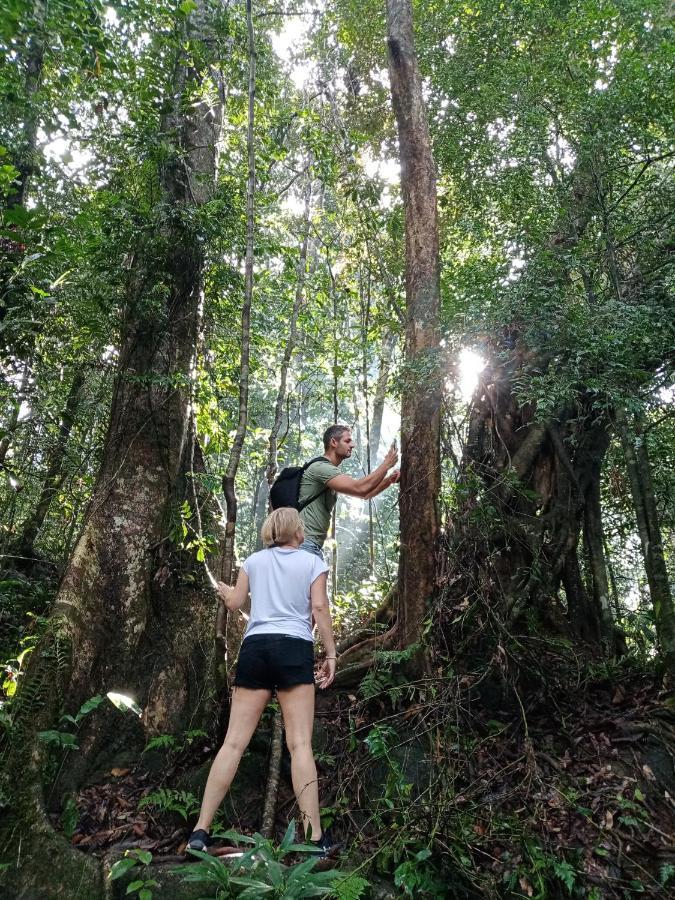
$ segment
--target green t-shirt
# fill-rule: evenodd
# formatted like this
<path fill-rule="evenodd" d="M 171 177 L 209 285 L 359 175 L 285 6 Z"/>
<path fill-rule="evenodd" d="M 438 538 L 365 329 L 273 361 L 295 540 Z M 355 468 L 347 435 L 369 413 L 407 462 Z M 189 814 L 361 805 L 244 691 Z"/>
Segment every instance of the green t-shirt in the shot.
<path fill-rule="evenodd" d="M 305 528 L 305 536 L 323 547 L 330 525 L 331 515 L 337 501 L 337 493 L 329 488 L 319 497 L 299 512 Z M 327 482 L 341 473 L 339 469 L 327 460 L 319 460 L 311 465 L 303 474 L 299 494 L 299 501 L 302 502 L 319 493 Z"/>

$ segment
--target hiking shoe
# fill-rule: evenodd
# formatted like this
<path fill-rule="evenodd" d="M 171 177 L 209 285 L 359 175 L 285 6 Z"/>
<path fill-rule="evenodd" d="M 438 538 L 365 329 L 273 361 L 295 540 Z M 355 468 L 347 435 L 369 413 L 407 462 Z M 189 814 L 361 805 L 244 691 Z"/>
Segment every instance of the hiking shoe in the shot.
<path fill-rule="evenodd" d="M 186 846 L 186 850 L 194 850 L 204 852 L 214 843 L 207 830 L 199 829 L 191 833 Z"/>
<path fill-rule="evenodd" d="M 337 841 L 333 840 L 332 836 L 328 830 L 323 830 L 321 838 L 317 841 L 310 841 L 310 844 L 318 848 L 321 852 L 317 855 L 319 859 L 333 859 L 340 853 L 341 846 Z"/>

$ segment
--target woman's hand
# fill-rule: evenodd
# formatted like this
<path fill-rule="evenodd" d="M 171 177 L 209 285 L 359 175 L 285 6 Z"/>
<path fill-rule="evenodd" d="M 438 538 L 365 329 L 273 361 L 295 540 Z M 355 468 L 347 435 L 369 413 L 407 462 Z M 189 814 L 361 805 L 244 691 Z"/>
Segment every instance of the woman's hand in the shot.
<path fill-rule="evenodd" d="M 335 677 L 336 665 L 336 661 L 335 657 L 331 657 L 325 659 L 322 663 L 317 674 L 317 683 L 320 689 L 325 689 L 331 685 Z"/>
<path fill-rule="evenodd" d="M 217 584 L 216 589 L 219 598 L 221 602 L 223 602 L 225 606 L 227 606 L 227 602 L 231 597 L 234 592 L 234 587 L 226 584 L 220 580 Z"/>

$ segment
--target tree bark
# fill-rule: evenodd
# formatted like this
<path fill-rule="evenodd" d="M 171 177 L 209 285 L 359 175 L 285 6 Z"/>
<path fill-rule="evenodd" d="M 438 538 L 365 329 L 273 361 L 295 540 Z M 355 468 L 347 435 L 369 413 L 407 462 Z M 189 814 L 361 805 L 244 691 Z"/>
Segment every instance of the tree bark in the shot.
<path fill-rule="evenodd" d="M 403 647 L 419 641 L 428 602 L 433 594 L 435 582 L 435 557 L 439 528 L 437 503 L 440 487 L 440 423 L 441 381 L 439 359 L 440 278 L 436 178 L 421 80 L 414 49 L 411 0 L 387 0 L 388 50 L 392 100 L 398 128 L 401 166 L 401 185 L 405 212 L 406 304 L 405 365 L 401 405 L 401 425 L 400 538 L 401 544 L 397 617 L 398 641 Z"/>
<path fill-rule="evenodd" d="M 283 724 L 280 708 L 275 708 L 272 724 L 272 738 L 270 746 L 270 754 L 268 770 L 268 774 L 261 825 L 261 834 L 265 837 L 270 838 L 273 832 L 277 803 L 283 745 Z"/>
<path fill-rule="evenodd" d="M 675 677 L 675 612 L 664 554 L 660 525 L 656 503 L 646 440 L 639 418 L 632 427 L 624 409 L 617 407 L 614 414 L 624 453 L 648 583 L 654 612 L 655 625 L 660 651 L 666 671 L 671 679 Z"/>
<path fill-rule="evenodd" d="M 600 482 L 600 470 L 590 480 L 585 499 L 583 533 L 588 556 L 592 595 L 600 626 L 602 639 L 611 650 L 614 646 L 614 616 L 610 600 L 610 594 L 602 517 Z"/>
<path fill-rule="evenodd" d="M 235 482 L 247 429 L 250 356 L 250 325 L 253 290 L 254 243 L 255 233 L 255 149 L 254 140 L 256 73 L 256 52 L 252 10 L 252 0 L 246 0 L 246 14 L 249 61 L 247 141 L 248 168 L 246 207 L 247 234 L 245 268 L 245 293 L 241 319 L 241 355 L 239 389 L 239 414 L 237 428 L 226 471 L 222 481 L 227 513 L 223 559 L 222 578 L 228 585 L 232 581 L 234 566 L 234 548 L 237 514 L 237 503 Z"/>

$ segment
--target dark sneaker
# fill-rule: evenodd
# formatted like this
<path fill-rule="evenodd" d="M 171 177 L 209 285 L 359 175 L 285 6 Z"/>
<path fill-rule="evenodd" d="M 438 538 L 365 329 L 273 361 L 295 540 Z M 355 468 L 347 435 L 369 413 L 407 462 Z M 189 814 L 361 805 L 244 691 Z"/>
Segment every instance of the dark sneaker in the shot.
<path fill-rule="evenodd" d="M 186 850 L 194 850 L 204 852 L 213 844 L 213 840 L 210 836 L 208 832 L 202 829 L 199 829 L 191 833 L 186 846 Z"/>
<path fill-rule="evenodd" d="M 324 829 L 321 838 L 317 841 L 311 841 L 310 843 L 321 851 L 318 855 L 318 859 L 333 859 L 338 856 L 341 846 L 337 841 L 333 840 L 332 836 L 329 831 Z"/>

